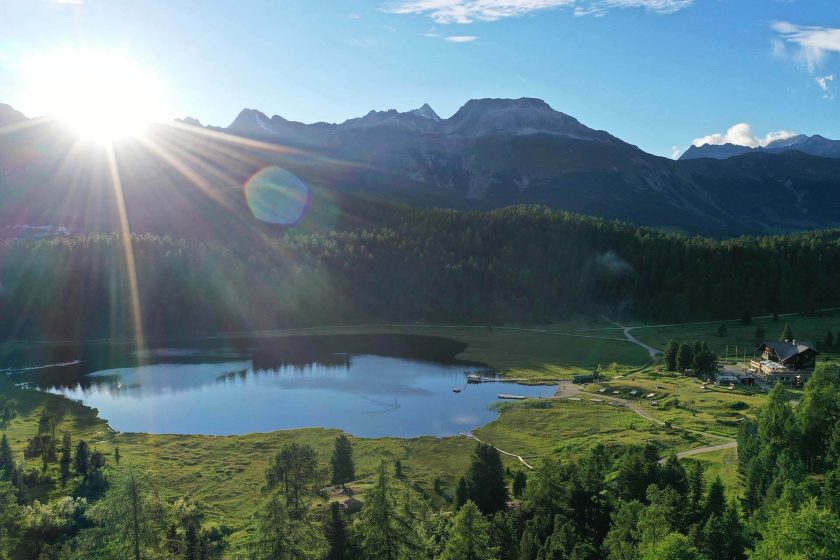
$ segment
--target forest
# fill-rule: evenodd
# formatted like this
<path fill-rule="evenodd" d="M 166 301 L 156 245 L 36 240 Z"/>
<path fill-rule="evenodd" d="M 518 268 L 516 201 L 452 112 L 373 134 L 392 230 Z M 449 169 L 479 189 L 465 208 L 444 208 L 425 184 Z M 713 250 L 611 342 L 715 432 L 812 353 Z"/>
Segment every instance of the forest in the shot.
<path fill-rule="evenodd" d="M 30 498 L 27 489 L 35 472 L 24 471 L 22 457 L 14 457 L 4 433 L 0 443 L 0 558 L 205 560 L 227 558 L 262 560 L 791 560 L 830 560 L 840 557 L 840 381 L 831 367 L 821 364 L 807 384 L 797 407 L 792 407 L 787 390 L 776 384 L 754 420 L 747 420 L 740 429 L 737 468 L 743 488 L 740 499 L 716 477 L 709 481 L 700 462 L 682 462 L 674 456 L 663 458 L 655 444 L 627 448 L 613 456 L 604 445 L 594 443 L 579 461 L 546 457 L 532 470 L 505 468 L 498 450 L 479 442 L 447 508 L 437 509 L 403 472 L 400 462 L 382 460 L 375 472 L 364 475 L 369 482 L 360 501 L 350 488 L 358 483 L 352 442 L 340 434 L 327 461 L 305 442 L 288 443 L 274 451 L 266 469 L 258 511 L 248 521 L 247 537 L 230 543 L 228 527 L 206 522 L 202 504 L 187 497 L 166 500 L 153 475 L 120 461 L 119 447 L 107 459 L 83 440 L 74 445 L 68 433 L 59 439 L 47 414 L 43 418 L 25 452 L 29 461 L 59 462 L 62 486 L 72 479 L 78 482 L 72 494 L 43 504 Z"/>
<path fill-rule="evenodd" d="M 245 238 L 233 236 L 224 243 L 134 233 L 127 241 L 116 234 L 95 234 L 36 240 L 6 240 L 0 243 L 0 309 L 2 337 L 24 339 L 73 339 L 130 337 L 135 326 L 132 309 L 138 309 L 144 336 L 381 322 L 436 322 L 459 324 L 546 323 L 576 314 L 605 315 L 651 321 L 675 321 L 734 318 L 789 311 L 814 311 L 840 303 L 840 284 L 828 271 L 840 270 L 840 231 L 825 231 L 765 237 L 719 240 L 681 235 L 531 206 L 514 207 L 483 214 L 393 207 L 374 220 L 331 229 L 276 229 Z"/>

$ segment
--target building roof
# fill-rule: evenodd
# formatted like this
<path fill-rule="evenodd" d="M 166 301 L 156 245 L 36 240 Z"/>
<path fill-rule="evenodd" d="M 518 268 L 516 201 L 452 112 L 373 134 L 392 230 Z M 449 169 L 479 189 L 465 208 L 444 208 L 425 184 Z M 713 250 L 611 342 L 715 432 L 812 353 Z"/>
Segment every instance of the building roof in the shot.
<path fill-rule="evenodd" d="M 810 350 L 818 354 L 814 348 L 807 343 L 794 341 L 793 342 L 781 341 L 766 341 L 759 347 L 759 351 L 766 346 L 773 350 L 780 361 L 785 361 L 794 356 Z"/>

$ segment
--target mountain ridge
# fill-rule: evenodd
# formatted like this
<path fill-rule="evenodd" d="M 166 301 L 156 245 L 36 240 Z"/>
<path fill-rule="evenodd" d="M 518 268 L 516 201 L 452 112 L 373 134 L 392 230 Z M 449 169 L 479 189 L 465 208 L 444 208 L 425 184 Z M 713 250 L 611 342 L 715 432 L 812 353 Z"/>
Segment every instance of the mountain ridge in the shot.
<path fill-rule="evenodd" d="M 751 151 L 725 159 L 698 158 L 675 161 L 648 153 L 604 131 L 594 130 L 536 98 L 470 100 L 448 119 L 442 119 L 426 104 L 413 111 L 380 110 L 340 123 L 300 123 L 249 108 L 240 112 L 229 127 L 204 127 L 194 118 L 181 119 L 178 126 L 156 125 L 145 140 L 125 141 L 116 146 L 125 193 L 133 229 L 189 237 L 252 229 L 257 226 L 243 195 L 243 186 L 265 166 L 278 166 L 296 175 L 334 209 L 327 212 L 346 216 L 352 206 L 393 204 L 481 211 L 522 204 L 534 204 L 646 226 L 716 237 L 775 233 L 840 226 L 840 159 L 812 156 L 796 150 Z M 107 165 L 99 151 L 84 146 L 68 165 L 63 160 L 78 140 L 56 123 L 38 122 L 0 137 L 0 220 L 13 224 L 68 226 L 74 231 L 113 231 L 117 222 L 111 186 L 98 170 Z M 195 226 L 209 215 L 215 216 L 203 229 Z M 798 147 L 808 140 L 788 141 Z M 150 146 L 169 147 L 163 153 Z"/>
<path fill-rule="evenodd" d="M 693 145 L 680 156 L 681 161 L 701 158 L 726 159 L 754 152 L 777 153 L 796 151 L 819 157 L 840 158 L 840 141 L 831 140 L 819 135 L 808 136 L 800 134 L 787 138 L 774 140 L 765 146 L 752 147 L 733 144 L 729 143 L 720 145 L 714 144 L 705 144 L 701 146 Z"/>

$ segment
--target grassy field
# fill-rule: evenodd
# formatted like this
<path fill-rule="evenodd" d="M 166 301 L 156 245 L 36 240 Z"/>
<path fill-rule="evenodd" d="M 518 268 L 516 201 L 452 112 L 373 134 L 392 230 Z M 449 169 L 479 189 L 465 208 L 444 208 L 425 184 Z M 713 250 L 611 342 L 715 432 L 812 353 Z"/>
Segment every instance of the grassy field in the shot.
<path fill-rule="evenodd" d="M 590 372 L 599 365 L 619 364 L 626 369 L 636 369 L 650 361 L 646 352 L 638 346 L 629 342 L 624 338 L 620 329 L 608 328 L 606 324 L 586 323 L 569 323 L 565 324 L 531 328 L 521 327 L 456 327 L 434 326 L 378 327 L 335 327 L 264 333 L 271 336 L 291 334 L 365 334 L 386 333 L 415 334 L 446 337 L 468 343 L 468 348 L 458 358 L 462 360 L 480 362 L 504 372 L 509 377 L 537 381 L 541 379 L 569 379 L 575 374 Z"/>
<path fill-rule="evenodd" d="M 752 320 L 748 326 L 739 321 L 725 321 L 708 324 L 634 328 L 632 332 L 639 340 L 661 350 L 671 338 L 684 343 L 700 339 L 706 341 L 712 350 L 723 358 L 728 350 L 729 357 L 733 357 L 737 346 L 738 355 L 742 357 L 745 351 L 749 360 L 757 344 L 756 330 L 760 327 L 765 330 L 765 338 L 769 340 L 778 340 L 782 334 L 785 324 L 790 323 L 795 339 L 815 344 L 824 338 L 830 329 L 835 337 L 840 333 L 840 310 L 817 316 L 792 315 L 779 317 L 776 322 L 769 318 Z M 834 352 L 824 353 L 823 358 L 837 361 L 840 356 Z M 722 323 L 726 326 L 726 336 L 718 336 L 718 329 Z"/>
<path fill-rule="evenodd" d="M 679 427 L 729 438 L 734 437 L 737 433 L 739 419 L 753 415 L 764 399 L 763 392 L 750 387 L 738 385 L 732 390 L 711 385 L 704 386 L 698 379 L 667 373 L 657 373 L 652 368 L 626 378 L 615 379 L 599 385 L 593 384 L 586 386 L 586 392 L 600 396 L 599 390 L 606 388 L 605 395 L 633 401 L 644 411 L 658 419 Z M 652 406 L 651 401 L 659 402 L 657 406 Z M 636 395 L 630 394 L 633 390 L 637 391 Z M 652 393 L 654 397 L 645 397 Z"/>
<path fill-rule="evenodd" d="M 513 450 L 527 459 L 553 454 L 563 457 L 573 457 L 584 452 L 595 443 L 601 443 L 616 454 L 626 446 L 641 445 L 652 442 L 658 445 L 664 454 L 685 450 L 715 443 L 713 439 L 701 435 L 682 432 L 655 424 L 639 416 L 628 408 L 616 407 L 583 399 L 576 401 L 553 399 L 506 406 L 500 419 L 476 431 L 476 436 L 504 450 Z"/>
<path fill-rule="evenodd" d="M 737 469 L 737 449 L 727 449 L 725 450 L 712 452 L 694 456 L 684 459 L 684 462 L 700 462 L 704 467 L 705 478 L 707 483 L 712 481 L 716 476 L 720 476 L 727 489 L 728 493 L 735 496 L 742 496 L 743 486 L 738 476 Z"/>
<path fill-rule="evenodd" d="M 119 444 L 123 465 L 134 465 L 151 470 L 163 496 L 189 496 L 205 503 L 210 520 L 232 526 L 236 543 L 250 515 L 259 506 L 264 469 L 274 452 L 286 441 L 304 441 L 316 447 L 325 467 L 338 430 L 308 429 L 225 437 L 115 434 L 92 409 L 58 396 L 15 387 L 6 377 L 0 377 L 0 393 L 18 400 L 19 415 L 5 429 L 18 455 L 36 430 L 39 415 L 45 407 L 59 416 L 58 434 L 68 429 L 76 442 L 82 437 L 107 455 L 111 465 L 114 447 Z M 715 437 L 679 429 L 683 427 L 730 436 L 736 427 L 720 421 L 751 413 L 760 402 L 760 394 L 719 390 L 702 392 L 692 380 L 674 377 L 658 377 L 649 368 L 608 384 L 628 391 L 633 387 L 647 392 L 660 383 L 663 402 L 680 401 L 649 412 L 674 424 L 670 429 L 636 415 L 632 410 L 591 402 L 585 393 L 580 401 L 549 399 L 502 405 L 499 419 L 475 431 L 477 437 L 534 462 L 545 455 L 573 458 L 598 441 L 617 453 L 622 446 L 655 442 L 664 454 L 719 443 Z M 598 338 L 589 338 L 591 331 L 580 331 L 587 336 L 566 336 L 519 328 L 456 328 L 415 326 L 398 328 L 319 329 L 317 333 L 352 332 L 400 332 L 447 336 L 470 344 L 461 358 L 485 363 L 513 377 L 537 381 L 544 378 L 565 379 L 578 372 L 587 372 L 598 365 L 620 364 L 607 375 L 616 376 L 642 368 L 648 360 L 644 350 L 625 341 L 613 339 L 620 336 L 620 329 L 598 330 Z M 459 436 L 447 438 L 371 439 L 353 438 L 359 480 L 352 487 L 363 491 L 379 460 L 401 460 L 407 480 L 441 507 L 453 495 L 457 478 L 465 471 L 475 442 Z M 33 488 L 33 495 L 42 499 L 72 491 L 54 483 Z M 514 458 L 505 457 L 505 463 L 514 470 L 524 468 Z M 434 479 L 442 480 L 443 495 L 434 494 Z M 722 462 L 716 471 L 731 477 L 729 465 Z M 47 472 L 57 480 L 57 464 Z M 40 469 L 40 461 L 35 461 L 26 468 Z M 700 459 L 718 465 L 710 457 Z M 549 330 L 571 327 L 563 324 Z"/>

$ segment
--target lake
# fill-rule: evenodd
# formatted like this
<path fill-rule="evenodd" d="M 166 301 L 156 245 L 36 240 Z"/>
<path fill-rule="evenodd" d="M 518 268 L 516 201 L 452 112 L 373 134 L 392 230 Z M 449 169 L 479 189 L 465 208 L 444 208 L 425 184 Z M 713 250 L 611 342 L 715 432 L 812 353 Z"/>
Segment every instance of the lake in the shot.
<path fill-rule="evenodd" d="M 485 425 L 499 415 L 493 406 L 501 392 L 540 398 L 552 395 L 555 387 L 498 383 L 466 384 L 466 371 L 483 371 L 478 365 L 441 359 L 446 352 L 430 342 L 402 338 L 399 343 L 379 338 L 365 342 L 337 337 L 330 343 L 304 344 L 283 343 L 283 348 L 265 347 L 212 350 L 205 348 L 164 348 L 133 354 L 127 363 L 112 367 L 80 367 L 86 360 L 68 361 L 54 367 L 30 371 L 28 381 L 38 388 L 93 406 L 117 431 L 168 434 L 197 434 L 226 435 L 308 427 L 338 428 L 360 437 L 384 437 L 449 436 Z M 435 346 L 435 359 L 419 359 L 424 346 Z M 360 353 L 340 352 L 343 347 Z M 362 353 L 372 348 L 379 353 Z"/>

